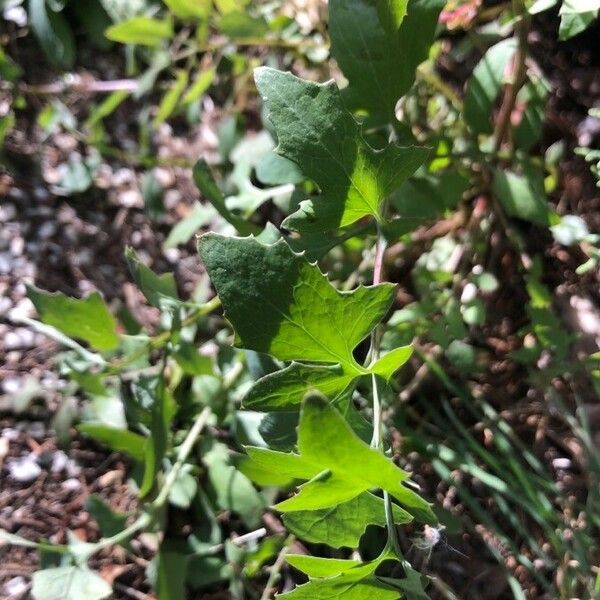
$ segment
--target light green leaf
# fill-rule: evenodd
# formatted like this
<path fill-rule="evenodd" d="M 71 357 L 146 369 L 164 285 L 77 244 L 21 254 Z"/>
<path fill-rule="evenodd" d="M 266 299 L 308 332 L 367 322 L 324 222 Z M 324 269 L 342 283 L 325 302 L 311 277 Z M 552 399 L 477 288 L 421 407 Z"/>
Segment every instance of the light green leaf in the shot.
<path fill-rule="evenodd" d="M 110 40 L 126 44 L 136 44 L 157 47 L 165 40 L 171 38 L 174 34 L 172 21 L 169 19 L 160 20 L 142 16 L 136 16 L 126 21 L 118 23 L 108 28 L 105 33 L 106 37 Z"/>
<path fill-rule="evenodd" d="M 79 299 L 68 297 L 59 292 L 51 293 L 40 290 L 32 286 L 28 286 L 27 295 L 34 305 L 39 315 L 41 321 L 54 327 L 67 336 L 85 341 L 94 348 L 102 351 L 115 349 L 119 342 L 119 337 L 116 332 L 116 322 L 100 295 L 96 291 L 84 299 Z"/>
<path fill-rule="evenodd" d="M 417 66 L 426 59 L 434 37 L 438 16 L 445 2 L 439 0 L 341 0 L 332 0 L 329 4 L 330 17 L 329 30 L 331 38 L 331 53 L 349 81 L 349 85 L 343 92 L 345 101 L 351 108 L 367 110 L 371 116 L 381 117 L 390 122 L 395 120 L 394 110 L 399 98 L 405 94 L 413 84 Z"/>
<path fill-rule="evenodd" d="M 549 210 L 547 202 L 542 191 L 537 188 L 530 178 L 503 170 L 494 170 L 493 191 L 496 195 L 509 216 L 516 217 L 546 227 L 549 223 Z"/>
<path fill-rule="evenodd" d="M 195 344 L 184 342 L 179 342 L 173 353 L 173 357 L 185 373 L 193 375 L 209 375 L 213 373 L 213 368 L 212 359 L 208 356 L 203 355 L 199 353 Z"/>
<path fill-rule="evenodd" d="M 213 82 L 216 74 L 216 68 L 209 68 L 201 71 L 194 82 L 185 94 L 182 100 L 184 104 L 190 104 L 199 100 L 208 89 Z"/>
<path fill-rule="evenodd" d="M 345 108 L 337 85 L 332 81 L 322 84 L 305 81 L 290 74 L 264 67 L 255 70 L 255 80 L 278 136 L 277 152 L 298 164 L 304 175 L 314 180 L 320 188 L 322 197 L 314 202 L 311 210 L 304 209 L 300 214 L 287 219 L 284 224 L 289 229 L 301 229 L 305 231 L 325 231 L 349 225 L 368 214 L 382 221 L 381 203 L 411 175 L 426 158 L 429 150 L 419 147 L 398 147 L 391 144 L 379 152 L 371 148 L 361 136 L 359 125 Z"/>
<path fill-rule="evenodd" d="M 354 432 L 339 412 L 330 406 L 320 396 L 308 396 L 303 404 L 298 431 L 298 446 L 299 454 L 278 452 L 261 448 L 247 447 L 248 458 L 241 469 L 258 483 L 282 484 L 292 479 L 310 480 L 299 488 L 299 493 L 275 506 L 280 512 L 317 510 L 328 508 L 350 500 L 370 489 L 376 488 L 386 490 L 395 498 L 413 515 L 428 522 L 435 522 L 435 518 L 427 502 L 402 484 L 410 475 L 398 467 L 388 458 L 361 440 Z"/>
<path fill-rule="evenodd" d="M 280 410 L 288 411 L 295 406 L 300 406 L 302 400 L 307 391 L 317 391 L 331 399 L 335 399 L 354 379 L 354 375 L 347 373 L 338 365 L 328 366 L 309 365 L 293 362 L 287 368 L 269 374 L 258 380 L 246 395 L 243 401 L 244 408 L 268 412 Z"/>
<path fill-rule="evenodd" d="M 370 366 L 370 371 L 382 377 L 388 381 L 396 371 L 409 360 L 413 352 L 413 348 L 410 346 L 403 346 L 394 349 L 383 356 L 376 362 Z"/>
<path fill-rule="evenodd" d="M 190 472 L 192 467 L 190 464 L 186 464 L 177 475 L 177 477 L 169 493 L 169 502 L 173 505 L 183 509 L 188 509 L 197 493 L 198 487 L 197 477 Z"/>
<path fill-rule="evenodd" d="M 384 555 L 373 561 L 364 563 L 352 560 L 326 559 L 302 555 L 287 555 L 287 560 L 289 564 L 308 575 L 310 579 L 308 583 L 297 587 L 292 591 L 279 597 L 289 600 L 334 600 L 338 599 L 349 600 L 395 600 L 401 596 L 398 590 L 388 586 L 376 577 L 375 572 L 378 566 L 388 557 Z"/>
<path fill-rule="evenodd" d="M 212 9 L 212 0 L 163 0 L 175 17 L 185 20 L 194 20 L 203 19 L 209 17 Z"/>
<path fill-rule="evenodd" d="M 163 542 L 156 557 L 156 592 L 158 600 L 186 600 L 186 579 L 189 561 L 189 557 L 169 547 L 170 545 Z"/>
<path fill-rule="evenodd" d="M 469 80 L 464 102 L 464 119 L 472 130 L 476 133 L 484 133 L 491 134 L 493 130 L 491 119 L 493 105 L 503 84 L 506 67 L 516 51 L 517 43 L 516 38 L 511 37 L 496 44 L 489 49 L 475 68 Z"/>
<path fill-rule="evenodd" d="M 299 511 L 283 513 L 283 522 L 290 531 L 305 541 L 313 543 L 321 543 L 338 548 L 343 547 L 356 548 L 366 528 L 370 524 L 382 526 L 386 524 L 384 501 L 380 498 L 368 492 L 365 492 L 348 501 L 326 509 L 311 511 Z M 405 524 L 412 520 L 412 515 L 393 504 L 394 521 L 398 524 Z"/>
<path fill-rule="evenodd" d="M 35 600 L 101 600 L 108 597 L 112 592 L 111 586 L 100 576 L 87 568 L 71 566 L 60 567 L 40 570 L 33 574 L 33 580 L 32 595 Z"/>
<path fill-rule="evenodd" d="M 181 69 L 176 72 L 176 78 L 169 90 L 164 95 L 159 105 L 157 114 L 153 120 L 154 127 L 156 127 L 169 118 L 176 108 L 177 104 L 187 85 L 189 75 L 187 70 Z"/>
<path fill-rule="evenodd" d="M 202 459 L 208 470 L 208 480 L 217 505 L 222 510 L 232 511 L 239 515 L 247 526 L 252 529 L 259 525 L 261 516 L 265 509 L 266 504 L 262 496 L 257 491 L 244 473 L 237 469 L 228 462 L 228 450 L 226 446 L 215 442 L 210 451 L 206 452 Z"/>
<path fill-rule="evenodd" d="M 93 438 L 97 441 L 105 445 L 114 451 L 123 453 L 140 462 L 144 460 L 145 452 L 146 438 L 131 431 L 110 427 L 106 425 L 93 423 L 82 423 L 77 427 L 78 431 Z"/>
<path fill-rule="evenodd" d="M 559 13 L 560 17 L 559 36 L 559 40 L 567 40 L 583 31 L 598 17 L 598 13 L 600 9 L 600 0 L 563 0 Z"/>
<path fill-rule="evenodd" d="M 193 237 L 196 232 L 212 218 L 216 216 L 215 211 L 211 205 L 205 205 L 195 202 L 189 213 L 174 225 L 164 243 L 164 248 L 174 248 L 181 244 L 185 244 Z"/>
<path fill-rule="evenodd" d="M 282 360 L 304 360 L 340 364 L 348 374 L 359 375 L 367 372 L 355 361 L 352 351 L 386 313 L 393 299 L 394 286 L 390 284 L 358 288 L 350 292 L 341 292 L 334 288 L 317 266 L 309 263 L 303 256 L 295 254 L 283 240 L 269 246 L 262 244 L 253 238 L 235 238 L 209 233 L 199 239 L 199 252 L 224 307 L 226 316 L 234 327 L 236 334 L 235 342 L 237 346 L 270 354 Z"/>
<path fill-rule="evenodd" d="M 304 177 L 298 167 L 295 163 L 272 151 L 263 156 L 256 165 L 256 176 L 261 183 L 268 185 L 279 185 L 287 183 L 297 184 L 303 181 Z"/>
<path fill-rule="evenodd" d="M 166 273 L 159 276 L 141 262 L 132 248 L 126 247 L 125 255 L 129 269 L 136 283 L 148 301 L 155 307 L 160 308 L 167 304 L 179 303 L 175 279 L 173 273 Z"/>

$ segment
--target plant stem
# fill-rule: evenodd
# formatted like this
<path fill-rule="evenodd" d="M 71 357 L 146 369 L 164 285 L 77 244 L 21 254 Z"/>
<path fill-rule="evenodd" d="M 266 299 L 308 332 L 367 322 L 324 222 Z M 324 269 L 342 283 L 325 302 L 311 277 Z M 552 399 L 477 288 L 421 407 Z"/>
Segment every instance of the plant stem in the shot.
<path fill-rule="evenodd" d="M 157 498 L 153 501 L 151 506 L 156 509 L 162 507 L 166 502 L 171 489 L 174 484 L 181 469 L 185 463 L 198 437 L 206 425 L 211 413 L 210 407 L 207 406 L 201 411 L 180 448 L 178 454 L 176 461 L 166 478 L 162 489 Z"/>
<path fill-rule="evenodd" d="M 274 586 L 285 561 L 285 558 L 291 544 L 296 538 L 291 534 L 286 540 L 283 547 L 279 553 L 275 562 L 270 570 L 269 577 L 261 595 L 260 600 L 269 600 L 271 592 L 271 590 Z"/>
<path fill-rule="evenodd" d="M 129 356 L 124 359 L 110 363 L 109 374 L 116 374 L 129 364 L 146 355 L 149 350 L 157 349 L 163 346 L 170 340 L 173 333 L 172 330 L 167 330 L 150 338 L 147 346 Z M 201 318 L 209 314 L 221 306 L 221 300 L 217 297 L 215 297 L 199 307 L 181 322 L 181 327 L 186 327 L 193 324 Z"/>
<path fill-rule="evenodd" d="M 372 373 L 373 407 L 373 434 L 371 446 L 384 454 L 382 434 L 383 426 L 383 416 L 376 375 Z M 399 558 L 403 558 L 394 521 L 392 502 L 388 493 L 384 491 L 383 496 L 384 500 L 387 535 L 387 545 Z M 373 284 L 377 285 L 384 281 L 384 255 L 387 244 L 380 224 L 378 222 L 373 274 Z M 380 356 L 380 345 L 382 330 L 382 326 L 376 326 L 371 335 L 371 346 L 369 354 L 370 361 L 377 361 Z"/>
<path fill-rule="evenodd" d="M 180 448 L 178 454 L 177 460 L 168 474 L 159 495 L 155 499 L 149 506 L 130 526 L 114 535 L 106 538 L 102 538 L 90 551 L 90 556 L 93 554 L 106 547 L 118 544 L 128 539 L 139 531 L 148 527 L 154 520 L 156 513 L 164 506 L 168 499 L 169 494 L 182 468 L 199 436 L 208 422 L 211 412 L 210 407 L 205 407 L 198 416 Z"/>
<path fill-rule="evenodd" d="M 511 82 L 506 86 L 502 102 L 493 135 L 493 154 L 498 152 L 508 132 L 510 125 L 512 113 L 514 109 L 518 93 L 525 82 L 527 50 L 527 40 L 529 28 L 529 15 L 523 4 L 522 0 L 512 0 L 512 4 L 514 16 L 518 21 L 515 26 L 518 43 L 517 49 L 513 61 L 513 71 Z"/>

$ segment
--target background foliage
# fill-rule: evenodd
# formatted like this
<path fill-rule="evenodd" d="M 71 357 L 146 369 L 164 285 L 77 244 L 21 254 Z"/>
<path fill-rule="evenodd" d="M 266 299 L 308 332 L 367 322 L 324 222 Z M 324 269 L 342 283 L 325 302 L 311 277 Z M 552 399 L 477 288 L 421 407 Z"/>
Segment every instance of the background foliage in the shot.
<path fill-rule="evenodd" d="M 2 256 L 5 380 L 3 445 L 0 454 L 7 498 L 41 488 L 46 473 L 68 473 L 52 462 L 86 447 L 102 456 L 94 481 L 73 505 L 87 523 L 49 522 L 29 529 L 5 501 L 0 514 L 0 553 L 29 565 L 24 574 L 0 571 L 6 595 L 40 600 L 127 597 L 270 598 L 276 590 L 291 598 L 594 598 L 600 594 L 598 409 L 599 369 L 597 166 L 597 2 L 480 3 L 476 2 L 341 0 L 306 2 L 4 0 L 0 53 L 0 152 L 8 249 Z M 29 237 L 39 244 L 45 212 L 50 235 L 34 256 L 37 273 L 19 264 L 12 222 L 34 224 Z M 574 107 L 555 109 L 573 64 Z M 109 461 L 118 457 L 123 487 L 105 484 Z M 40 420 L 50 427 L 40 443 L 32 444 L 27 423 Z M 60 385 L 33 376 L 39 362 L 50 365 Z M 63 475 L 49 505 L 71 498 Z M 577 138 L 568 131 L 575 113 Z"/>

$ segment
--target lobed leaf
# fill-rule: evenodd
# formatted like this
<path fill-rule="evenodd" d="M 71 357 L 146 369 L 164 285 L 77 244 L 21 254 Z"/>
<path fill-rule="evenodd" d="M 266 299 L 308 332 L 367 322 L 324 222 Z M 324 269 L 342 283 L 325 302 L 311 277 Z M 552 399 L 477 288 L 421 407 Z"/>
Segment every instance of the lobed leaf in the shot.
<path fill-rule="evenodd" d="M 373 150 L 362 138 L 359 125 L 345 107 L 338 86 L 332 81 L 322 84 L 310 82 L 271 68 L 262 67 L 255 70 L 255 80 L 278 136 L 279 144 L 275 151 L 297 164 L 305 176 L 314 180 L 320 188 L 322 197 L 313 203 L 304 204 L 301 210 L 284 221 L 285 228 L 304 232 L 325 231 L 349 225 L 367 215 L 381 221 L 383 217 L 380 209 L 382 201 L 401 185 L 425 160 L 429 150 L 421 147 L 399 147 L 392 144 L 380 151 Z"/>
<path fill-rule="evenodd" d="M 412 87 L 417 66 L 427 58 L 433 39 L 439 14 L 445 3 L 440 0 L 331 0 L 329 4 L 330 20 L 331 52 L 349 82 L 348 86 L 343 92 L 344 98 L 349 107 L 366 111 L 372 116 L 381 117 L 390 122 L 395 120 L 395 107 L 398 101 Z"/>
<path fill-rule="evenodd" d="M 199 238 L 199 252 L 224 307 L 226 316 L 235 329 L 235 345 L 272 355 L 281 360 L 302 360 L 341 365 L 345 372 L 356 376 L 367 372 L 355 360 L 352 351 L 386 313 L 392 303 L 394 286 L 389 284 L 357 288 L 350 292 L 341 292 L 334 288 L 317 266 L 309 263 L 303 256 L 294 253 L 283 240 L 271 245 L 265 245 L 252 238 L 235 238 L 209 233 Z"/>
<path fill-rule="evenodd" d="M 367 597 L 371 600 L 395 600 L 400 597 L 399 591 L 381 581 L 376 577 L 375 572 L 382 562 L 390 557 L 384 554 L 375 560 L 363 563 L 353 560 L 327 559 L 303 555 L 290 555 L 286 557 L 289 564 L 309 576 L 309 582 L 281 596 L 281 598 L 297 600 L 341 599 L 346 600 L 363 600 Z"/>
<path fill-rule="evenodd" d="M 350 500 L 371 489 L 383 489 L 392 495 L 414 516 L 427 522 L 435 522 L 435 518 L 428 503 L 402 483 L 410 476 L 378 451 L 372 448 L 358 437 L 340 413 L 319 396 L 309 396 L 304 401 L 298 429 L 298 454 L 280 452 L 254 447 L 247 447 L 248 458 L 243 464 L 242 471 L 257 483 L 280 485 L 295 479 L 308 480 L 299 490 L 298 494 L 278 504 L 275 508 L 282 512 L 316 510 L 328 508 Z"/>
<path fill-rule="evenodd" d="M 367 526 L 371 524 L 382 526 L 386 524 L 384 500 L 367 491 L 348 501 L 322 510 L 286 512 L 283 516 L 283 522 L 290 531 L 305 541 L 315 543 L 321 543 L 338 548 L 343 547 L 356 548 Z M 409 523 L 412 519 L 412 515 L 393 504 L 394 523 L 399 524 Z"/>

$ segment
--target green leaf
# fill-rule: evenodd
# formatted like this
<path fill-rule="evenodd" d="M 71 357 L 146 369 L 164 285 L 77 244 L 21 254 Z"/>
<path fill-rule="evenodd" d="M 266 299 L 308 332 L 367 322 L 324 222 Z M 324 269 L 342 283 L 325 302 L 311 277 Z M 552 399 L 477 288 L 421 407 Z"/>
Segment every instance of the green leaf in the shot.
<path fill-rule="evenodd" d="M 144 467 L 144 474 L 139 494 L 142 498 L 150 492 L 154 484 L 156 476 L 161 467 L 161 463 L 166 453 L 168 446 L 172 419 L 177 409 L 175 402 L 163 378 L 140 378 L 137 383 L 139 392 L 148 396 L 151 402 L 150 427 L 151 435 L 148 442 L 145 446 Z"/>
<path fill-rule="evenodd" d="M 394 349 L 383 356 L 376 362 L 370 366 L 370 370 L 374 373 L 383 377 L 386 381 L 389 380 L 396 371 L 409 360 L 413 352 L 413 348 L 410 346 L 404 346 Z"/>
<path fill-rule="evenodd" d="M 313 543 L 322 543 L 336 548 L 345 547 L 354 548 L 358 547 L 360 539 L 369 524 L 384 526 L 386 522 L 384 500 L 368 492 L 365 492 L 348 501 L 329 508 L 320 510 L 287 512 L 283 516 L 283 522 L 290 531 L 305 541 Z M 393 505 L 394 521 L 398 524 L 405 524 L 412 520 L 411 515 L 396 505 Z"/>
<path fill-rule="evenodd" d="M 169 503 L 182 509 L 188 509 L 190 506 L 198 490 L 198 485 L 197 478 L 191 472 L 192 465 L 186 464 L 183 469 L 179 472 L 175 481 L 169 493 Z"/>
<path fill-rule="evenodd" d="M 534 184 L 531 178 L 502 170 L 494 170 L 493 191 L 496 195 L 509 216 L 516 217 L 546 227 L 549 223 L 549 211 L 547 202 L 542 190 Z"/>
<path fill-rule="evenodd" d="M 512 37 L 496 44 L 489 49 L 475 68 L 469 80 L 464 102 L 464 120 L 475 133 L 485 133 L 490 134 L 494 131 L 491 119 L 493 105 L 503 84 L 506 67 L 516 51 L 517 39 Z"/>
<path fill-rule="evenodd" d="M 285 228 L 306 231 L 325 231 L 349 225 L 369 214 L 381 221 L 381 203 L 411 175 L 426 158 L 429 150 L 419 147 L 398 147 L 392 144 L 380 151 L 373 150 L 362 138 L 359 125 L 345 108 L 337 85 L 332 81 L 322 84 L 305 81 L 290 74 L 264 67 L 255 70 L 255 80 L 278 136 L 279 144 L 275 151 L 298 164 L 304 175 L 314 180 L 321 189 L 321 197 L 308 208 L 284 221 Z"/>
<path fill-rule="evenodd" d="M 205 205 L 195 202 L 189 213 L 182 219 L 175 224 L 164 243 L 164 248 L 174 248 L 181 244 L 186 244 L 203 225 L 216 216 L 213 207 L 209 205 Z"/>
<path fill-rule="evenodd" d="M 194 20 L 209 18 L 212 8 L 212 0 L 163 0 L 175 17 L 185 20 Z"/>
<path fill-rule="evenodd" d="M 388 458 L 361 440 L 341 415 L 319 396 L 308 396 L 303 404 L 298 431 L 298 446 L 299 454 L 278 452 L 261 448 L 247 447 L 248 458 L 243 464 L 243 471 L 258 483 L 282 484 L 294 479 L 310 480 L 299 488 L 298 494 L 276 505 L 276 509 L 282 512 L 316 510 L 329 508 L 350 500 L 370 489 L 384 489 L 400 502 L 413 516 L 428 522 L 435 522 L 435 518 L 428 503 L 402 484 L 410 475 L 398 467 Z"/>
<path fill-rule="evenodd" d="M 29 0 L 28 11 L 33 31 L 48 60 L 53 65 L 65 69 L 71 69 L 75 61 L 75 39 L 68 22 L 62 14 L 49 9 L 45 0 Z"/>
<path fill-rule="evenodd" d="M 34 305 L 39 315 L 41 321 L 56 328 L 67 336 L 83 340 L 97 350 L 106 351 L 116 348 L 119 342 L 119 337 L 116 332 L 116 322 L 100 295 L 96 291 L 84 299 L 79 299 L 68 297 L 59 292 L 51 293 L 40 290 L 32 286 L 27 286 L 27 295 Z"/>
<path fill-rule="evenodd" d="M 329 30 L 331 38 L 331 52 L 350 84 L 343 92 L 345 101 L 351 108 L 365 110 L 372 116 L 382 117 L 391 122 L 395 120 L 395 107 L 398 101 L 413 85 L 417 66 L 427 58 L 433 39 L 439 14 L 445 2 L 439 0 L 341 0 L 332 0 L 329 4 L 330 17 Z"/>
<path fill-rule="evenodd" d="M 563 0 L 559 13 L 560 17 L 559 36 L 559 40 L 567 40 L 583 31 L 598 17 L 598 13 L 600 9 L 600 0 Z"/>
<path fill-rule="evenodd" d="M 154 47 L 158 47 L 164 40 L 172 38 L 174 33 L 172 20 L 168 19 L 161 20 L 143 16 L 136 16 L 126 21 L 118 23 L 108 28 L 105 33 L 106 37 L 110 40 L 126 44 L 136 44 Z"/>
<path fill-rule="evenodd" d="M 213 443 L 211 450 L 205 453 L 202 459 L 208 470 L 208 479 L 218 507 L 222 510 L 232 511 L 239 515 L 247 526 L 252 529 L 258 526 L 265 508 L 265 502 L 262 496 L 256 490 L 245 474 L 229 463 L 229 455 L 227 447 L 219 443 Z"/>
<path fill-rule="evenodd" d="M 337 599 L 350 600 L 395 600 L 400 597 L 398 590 L 388 586 L 377 578 L 375 574 L 376 569 L 388 557 L 384 555 L 373 561 L 363 563 L 354 560 L 326 559 L 303 555 L 288 555 L 286 558 L 289 564 L 308 575 L 310 579 L 308 583 L 297 587 L 293 591 L 279 596 L 288 600 L 333 600 Z"/>
<path fill-rule="evenodd" d="M 78 431 L 93 438 L 97 441 L 107 446 L 114 451 L 123 453 L 140 462 L 144 461 L 145 452 L 146 438 L 140 435 L 130 431 L 111 427 L 105 425 L 92 423 L 83 423 L 77 426 Z"/>
<path fill-rule="evenodd" d="M 129 515 L 115 512 L 104 501 L 100 496 L 92 495 L 85 499 L 85 508 L 97 522 L 99 526 L 103 537 L 110 537 L 120 532 L 125 529 L 127 520 Z"/>
<path fill-rule="evenodd" d="M 194 82 L 184 95 L 183 100 L 183 104 L 190 104 L 199 100 L 208 89 L 213 82 L 216 74 L 216 68 L 209 68 L 201 71 Z"/>
<path fill-rule="evenodd" d="M 164 542 L 159 549 L 156 559 L 157 563 L 156 568 L 156 588 L 157 600 L 186 600 L 186 578 L 189 560 L 188 556 L 166 547 Z"/>
<path fill-rule="evenodd" d="M 180 342 L 177 346 L 173 353 L 173 357 L 185 373 L 192 375 L 209 375 L 213 373 L 213 367 L 212 360 L 209 356 L 201 355 L 195 345 L 187 342 Z"/>
<path fill-rule="evenodd" d="M 282 360 L 302 360 L 338 364 L 349 374 L 360 375 L 368 372 L 355 361 L 352 351 L 386 313 L 393 299 L 394 286 L 390 284 L 358 288 L 350 292 L 341 292 L 335 289 L 316 265 L 310 264 L 303 256 L 295 254 L 283 240 L 269 246 L 262 244 L 253 238 L 235 238 L 209 233 L 199 238 L 199 252 L 224 307 L 226 315 L 236 331 L 235 346 L 270 354 Z"/>
<path fill-rule="evenodd" d="M 179 303 L 175 279 L 173 273 L 166 273 L 161 275 L 157 275 L 140 261 L 135 252 L 131 247 L 126 247 L 125 255 L 129 269 L 136 283 L 150 304 L 158 308 L 162 308 L 166 305 L 170 305 L 174 303 Z"/>
<path fill-rule="evenodd" d="M 288 411 L 295 406 L 300 406 L 303 398 L 307 391 L 317 391 L 331 399 L 335 399 L 354 379 L 354 374 L 346 373 L 339 365 L 327 366 L 308 365 L 292 362 L 287 368 L 267 375 L 257 381 L 242 400 L 244 408 L 268 412 L 280 410 Z"/>
<path fill-rule="evenodd" d="M 187 85 L 189 76 L 187 70 L 181 69 L 176 72 L 176 78 L 169 90 L 164 95 L 159 105 L 157 114 L 153 120 L 154 127 L 158 126 L 171 116 L 177 106 L 177 104 Z"/>
<path fill-rule="evenodd" d="M 297 184 L 303 181 L 304 177 L 298 167 L 295 163 L 272 151 L 264 155 L 260 160 L 256 166 L 256 176 L 259 181 L 267 185 L 279 185 L 287 183 Z"/>
<path fill-rule="evenodd" d="M 194 165 L 193 172 L 194 181 L 202 195 L 208 199 L 217 211 L 226 221 L 230 223 L 243 235 L 247 235 L 260 232 L 260 228 L 233 214 L 226 206 L 224 196 L 214 180 L 207 163 L 202 159 Z"/>
<path fill-rule="evenodd" d="M 262 18 L 257 18 L 252 16 L 245 11 L 240 11 L 236 10 L 223 15 L 218 22 L 218 29 L 224 34 L 234 40 L 248 38 L 261 38 L 268 32 L 269 28 L 267 22 Z"/>
<path fill-rule="evenodd" d="M 35 600 L 101 600 L 108 597 L 112 592 L 111 586 L 100 576 L 87 568 L 74 566 L 65 566 L 55 568 L 45 569 L 35 572 L 32 578 L 33 584 L 31 593 Z"/>

